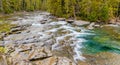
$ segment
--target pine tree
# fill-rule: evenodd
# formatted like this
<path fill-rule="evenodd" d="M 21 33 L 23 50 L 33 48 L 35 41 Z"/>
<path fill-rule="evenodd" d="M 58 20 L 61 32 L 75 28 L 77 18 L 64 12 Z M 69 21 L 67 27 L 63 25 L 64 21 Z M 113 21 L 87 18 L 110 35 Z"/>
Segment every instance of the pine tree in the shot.
<path fill-rule="evenodd" d="M 15 11 L 29 11 L 42 10 L 47 11 L 59 17 L 63 17 L 76 19 L 78 17 L 81 19 L 83 19 L 91 21 L 108 21 L 110 19 L 118 17 L 120 14 L 120 0 L 0 0 L 0 12 L 9 13 L 11 13 Z"/>

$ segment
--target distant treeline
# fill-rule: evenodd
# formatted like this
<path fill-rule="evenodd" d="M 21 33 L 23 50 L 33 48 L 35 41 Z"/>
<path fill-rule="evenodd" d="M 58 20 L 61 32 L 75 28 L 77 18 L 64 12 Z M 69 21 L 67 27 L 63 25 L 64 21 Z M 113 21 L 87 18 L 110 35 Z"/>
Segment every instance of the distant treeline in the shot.
<path fill-rule="evenodd" d="M 119 16 L 120 14 L 120 0 L 0 0 L 0 12 L 7 13 L 7 14 L 10 13 L 17 11 L 31 11 L 42 10 L 47 11 L 59 17 L 73 18 L 76 19 L 83 19 L 91 21 L 101 21 L 105 22 L 113 18 L 115 18 Z"/>

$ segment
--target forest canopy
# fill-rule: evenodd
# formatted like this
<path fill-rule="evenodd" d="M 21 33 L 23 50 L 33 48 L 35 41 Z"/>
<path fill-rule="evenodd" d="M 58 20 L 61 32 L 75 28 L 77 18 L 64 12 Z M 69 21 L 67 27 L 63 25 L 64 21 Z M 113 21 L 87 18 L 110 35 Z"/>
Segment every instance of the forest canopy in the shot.
<path fill-rule="evenodd" d="M 47 11 L 51 13 L 56 16 L 61 17 L 72 18 L 77 19 L 81 19 L 88 20 L 93 22 L 100 21 L 105 22 L 113 18 L 115 18 L 119 16 L 120 14 L 120 0 L 0 0 L 0 11 L 1 13 L 5 13 L 7 14 L 12 13 L 16 11 L 35 11 L 40 10 Z"/>

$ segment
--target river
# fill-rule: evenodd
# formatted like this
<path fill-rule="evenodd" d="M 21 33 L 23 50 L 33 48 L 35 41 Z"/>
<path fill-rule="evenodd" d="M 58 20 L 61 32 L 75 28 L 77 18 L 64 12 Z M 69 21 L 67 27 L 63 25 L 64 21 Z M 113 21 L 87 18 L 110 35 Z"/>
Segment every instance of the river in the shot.
<path fill-rule="evenodd" d="M 65 57 L 71 59 L 73 62 L 78 64 L 79 65 L 120 65 L 120 26 L 114 25 L 104 25 L 100 28 L 95 28 L 91 30 L 88 29 L 86 25 L 84 26 L 79 26 L 72 24 L 68 23 L 65 21 L 58 21 L 50 19 L 49 13 L 45 12 L 41 13 L 39 12 L 37 12 L 33 13 L 29 13 L 21 14 L 13 16 L 6 18 L 6 21 L 12 21 L 11 25 L 19 25 L 17 28 L 18 30 L 4 37 L 1 41 L 9 51 L 9 47 L 15 48 L 14 49 L 10 55 L 12 58 L 13 59 L 19 58 L 19 59 L 13 61 L 16 62 L 22 61 L 20 59 L 21 56 L 21 59 L 23 58 L 27 59 L 26 58 L 28 55 L 28 58 L 31 51 L 26 50 L 29 52 L 23 54 L 19 51 L 24 48 L 24 49 L 28 48 L 26 44 L 34 44 L 38 46 L 44 46 L 48 48 L 51 52 L 53 55 L 51 56 L 56 56 Z M 26 45 L 25 47 L 23 46 L 22 48 L 22 45 Z M 14 30 L 14 27 L 11 29 Z M 14 45 L 18 45 L 19 46 L 14 46 Z M 19 52 L 20 52 L 20 54 L 16 53 Z M 33 53 L 37 53 L 39 52 L 35 52 Z M 51 53 L 46 52 L 49 54 Z M 22 31 L 21 29 L 22 27 Z M 8 51 L 7 53 L 9 53 Z M 21 55 L 19 56 L 17 55 Z M 42 22 L 44 23 L 41 23 Z"/>

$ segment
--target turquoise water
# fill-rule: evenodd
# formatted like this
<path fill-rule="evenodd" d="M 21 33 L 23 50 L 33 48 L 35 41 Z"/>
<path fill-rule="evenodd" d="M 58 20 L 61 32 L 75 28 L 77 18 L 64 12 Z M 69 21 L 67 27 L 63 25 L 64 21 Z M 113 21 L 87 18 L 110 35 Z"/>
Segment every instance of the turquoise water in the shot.
<path fill-rule="evenodd" d="M 97 28 L 93 30 L 87 31 L 85 32 L 87 33 L 91 33 L 91 35 L 82 35 L 78 36 L 78 38 L 82 38 L 86 40 L 85 42 L 82 42 L 83 48 L 81 49 L 84 55 L 85 54 L 93 54 L 101 52 L 108 52 L 119 53 L 120 55 L 120 27 L 113 27 L 108 26 L 101 28 Z"/>

